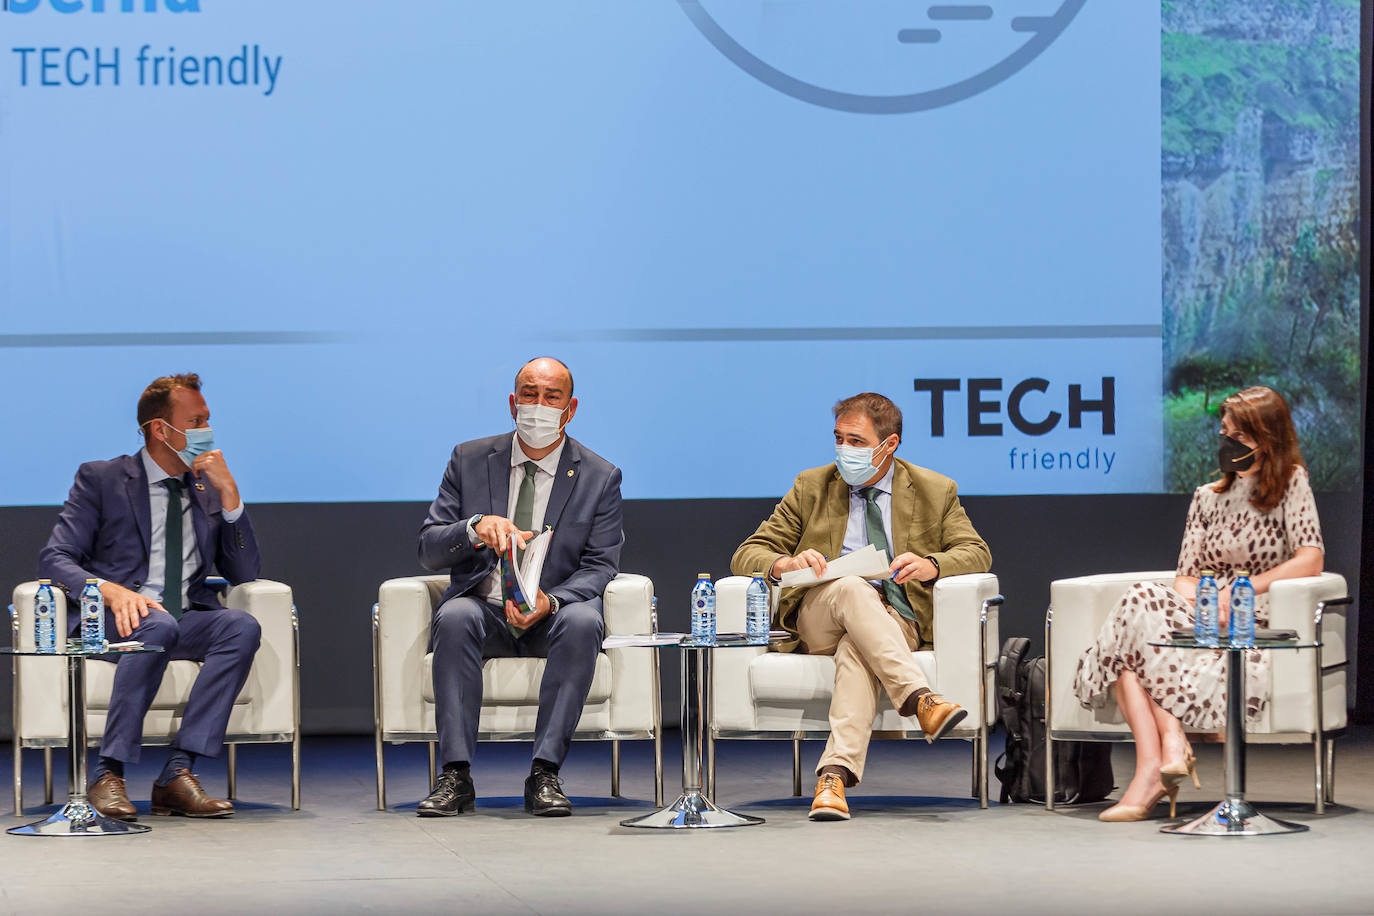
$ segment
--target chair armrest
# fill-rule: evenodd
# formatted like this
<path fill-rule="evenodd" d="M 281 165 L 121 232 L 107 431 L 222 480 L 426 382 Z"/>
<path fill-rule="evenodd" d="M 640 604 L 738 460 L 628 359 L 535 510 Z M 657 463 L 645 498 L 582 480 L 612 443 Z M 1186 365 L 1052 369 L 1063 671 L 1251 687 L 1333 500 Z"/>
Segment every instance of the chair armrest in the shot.
<path fill-rule="evenodd" d="M 983 664 L 979 664 L 982 603 L 999 595 L 998 577 L 990 573 L 977 573 L 938 579 L 933 590 L 933 638 L 938 683 L 931 686 L 942 696 L 970 710 L 977 710 L 979 703 L 979 677 L 983 678 L 987 686 L 984 721 L 990 724 L 995 721 L 996 707 L 991 670 L 985 667 L 996 660 L 999 646 L 997 607 L 989 606 L 987 642 Z"/>
<path fill-rule="evenodd" d="M 607 650 L 606 654 L 612 669 L 612 688 L 610 700 L 610 726 L 612 730 L 626 732 L 656 729 L 659 724 L 659 705 L 655 675 L 656 649 L 640 647 Z M 603 610 L 606 634 L 641 634 L 650 632 L 653 591 L 653 582 L 646 576 L 620 573 L 608 584 L 603 596 Z"/>
<path fill-rule="evenodd" d="M 379 587 L 378 601 L 374 609 L 374 645 L 380 695 L 378 706 L 379 724 L 385 732 L 420 732 L 425 730 L 425 704 L 422 691 L 423 662 L 427 653 L 432 619 L 437 602 L 449 582 L 447 574 L 389 579 Z"/>
<path fill-rule="evenodd" d="M 1302 732 L 1311 734 L 1315 729 L 1315 661 L 1313 651 L 1276 651 L 1269 652 L 1272 661 L 1271 728 L 1276 733 Z M 1281 580 L 1270 584 L 1269 594 L 1270 627 L 1296 630 L 1301 642 L 1315 639 L 1315 613 L 1319 603 L 1344 597 L 1348 594 L 1345 579 L 1336 573 L 1324 572 L 1316 576 Z M 1349 606 L 1336 606 L 1325 609 L 1322 624 L 1321 664 L 1326 667 L 1341 665 L 1349 660 L 1347 622 Z M 1341 728 L 1346 722 L 1346 670 L 1341 667 L 1326 672 L 1322 677 L 1324 728 Z"/>
<path fill-rule="evenodd" d="M 1072 689 L 1079 659 L 1095 640 L 1105 620 L 1131 586 L 1142 581 L 1171 586 L 1177 574 L 1172 569 L 1091 575 L 1055 580 L 1050 586 L 1050 607 L 1046 614 L 1047 633 L 1046 654 L 1050 664 L 1050 681 L 1048 688 L 1051 705 L 1051 728 L 1069 728 L 1082 708 Z"/>
<path fill-rule="evenodd" d="M 297 718 L 299 660 L 298 623 L 291 587 L 273 580 L 253 580 L 225 590 L 222 599 L 226 606 L 245 611 L 257 620 L 262 629 L 261 642 L 248 676 L 258 698 L 251 711 L 251 721 L 245 726 L 254 733 L 293 735 L 298 727 Z"/>
<path fill-rule="evenodd" d="M 766 647 L 741 648 L 713 652 L 711 675 L 711 728 L 752 730 L 756 728 L 757 718 L 749 676 L 750 663 L 768 651 Z M 717 632 L 744 632 L 746 628 L 746 592 L 753 578 L 745 576 L 729 576 L 716 581 Z"/>
<path fill-rule="evenodd" d="M 66 666 L 48 659 L 29 657 L 13 657 L 12 661 L 14 676 L 13 729 L 16 740 L 33 739 L 65 739 L 67 735 L 67 689 Z M 12 645 L 27 649 L 34 647 L 34 601 L 38 586 L 36 580 L 20 584 L 13 590 L 11 607 Z M 58 640 L 66 639 L 66 595 L 61 589 L 54 588 L 56 626 Z M 53 697 L 60 697 L 62 702 L 54 702 Z"/>

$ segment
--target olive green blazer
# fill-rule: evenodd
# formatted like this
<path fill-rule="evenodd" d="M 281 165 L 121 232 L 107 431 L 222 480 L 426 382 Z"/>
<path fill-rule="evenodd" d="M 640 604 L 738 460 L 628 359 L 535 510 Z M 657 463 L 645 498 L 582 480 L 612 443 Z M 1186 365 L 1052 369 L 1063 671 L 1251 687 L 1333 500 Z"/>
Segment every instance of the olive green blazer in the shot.
<path fill-rule="evenodd" d="M 989 548 L 976 532 L 958 498 L 954 480 L 896 458 L 892 494 L 892 531 L 894 556 L 907 552 L 932 557 L 938 563 L 941 577 L 988 571 L 992 563 Z M 770 570 L 776 560 L 813 548 L 829 558 L 840 556 L 849 514 L 850 487 L 840 477 L 834 463 L 802 472 L 772 514 L 736 551 L 731 562 L 731 572 L 739 576 Z M 923 646 L 933 645 L 932 586 L 910 581 L 903 586 L 914 613 Z M 794 639 L 777 647 L 781 651 L 795 651 L 798 647 L 796 620 L 804 589 L 792 588 L 783 591 L 774 623 L 787 630 Z"/>

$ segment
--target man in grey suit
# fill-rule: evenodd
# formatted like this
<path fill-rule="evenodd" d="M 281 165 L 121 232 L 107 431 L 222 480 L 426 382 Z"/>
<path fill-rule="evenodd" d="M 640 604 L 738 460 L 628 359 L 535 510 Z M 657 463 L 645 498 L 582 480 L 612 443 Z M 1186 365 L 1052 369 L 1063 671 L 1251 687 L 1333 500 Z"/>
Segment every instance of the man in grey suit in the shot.
<path fill-rule="evenodd" d="M 525 784 L 525 809 L 538 816 L 569 816 L 572 806 L 561 790 L 558 773 L 591 686 L 604 629 L 601 593 L 617 573 L 623 538 L 619 469 L 565 434 L 577 408 L 570 370 L 558 360 L 538 357 L 520 368 L 508 405 L 517 431 L 465 442 L 456 446 L 419 536 L 419 558 L 427 570 L 448 570 L 452 581 L 433 619 L 431 642 L 437 731 L 443 769 L 429 796 L 418 805 L 418 816 L 452 816 L 476 807 L 471 768 L 480 716 L 483 659 L 494 657 L 546 657 L 548 661 L 541 684 L 531 773 Z M 511 601 L 503 601 L 499 555 L 513 538 L 522 548 L 535 531 L 554 529 L 532 610 L 525 614 Z"/>

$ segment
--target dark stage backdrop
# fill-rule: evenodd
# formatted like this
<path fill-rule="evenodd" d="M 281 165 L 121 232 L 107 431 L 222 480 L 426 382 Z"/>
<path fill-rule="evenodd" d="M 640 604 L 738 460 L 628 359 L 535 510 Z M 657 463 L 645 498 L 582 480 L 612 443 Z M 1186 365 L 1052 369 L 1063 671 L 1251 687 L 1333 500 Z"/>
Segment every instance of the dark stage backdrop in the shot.
<path fill-rule="evenodd" d="M 382 580 L 422 573 L 415 556 L 415 537 L 426 510 L 425 503 L 250 504 L 264 552 L 263 576 L 291 584 L 302 622 L 302 727 L 310 734 L 368 733 L 372 726 L 370 612 Z M 963 501 L 981 535 L 989 542 L 1006 602 L 1001 619 L 1001 636 L 1028 635 L 1041 645 L 1050 582 L 1056 578 L 1100 572 L 1173 568 L 1189 498 L 1175 494 L 1137 495 L 966 497 Z M 775 499 L 741 500 L 630 500 L 625 505 L 626 543 L 621 568 L 652 577 L 659 599 L 661 628 L 687 629 L 687 595 L 699 570 L 726 576 L 732 551 L 774 507 Z M 37 556 L 58 511 L 52 507 L 0 508 L 0 581 L 7 588 L 34 577 Z M 1322 494 L 1317 497 L 1328 549 L 1327 568 L 1345 575 L 1353 591 L 1358 586 L 1361 500 L 1357 494 Z M 664 652 L 664 708 L 673 726 L 679 688 L 676 653 Z M 0 676 L 0 732 L 8 737 L 11 726 L 10 678 Z"/>

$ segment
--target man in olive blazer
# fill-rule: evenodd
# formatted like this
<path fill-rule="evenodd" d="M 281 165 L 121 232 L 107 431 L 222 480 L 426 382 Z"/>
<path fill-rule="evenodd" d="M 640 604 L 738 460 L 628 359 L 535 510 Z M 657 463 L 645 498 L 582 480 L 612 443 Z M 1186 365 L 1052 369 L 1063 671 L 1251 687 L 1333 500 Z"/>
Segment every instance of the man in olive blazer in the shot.
<path fill-rule="evenodd" d="M 991 561 L 990 550 L 974 529 L 958 499 L 954 480 L 894 457 L 901 440 L 901 411 L 885 396 L 864 392 L 835 405 L 836 463 L 802 472 L 772 514 L 736 551 L 730 567 L 738 576 L 762 572 L 775 582 L 783 573 L 809 566 L 823 576 L 827 561 L 872 544 L 888 555 L 889 577 L 875 582 L 847 576 L 818 586 L 785 590 L 779 605 L 777 623 L 794 637 L 777 649 L 835 656 L 836 679 L 830 712 L 831 737 L 817 767 L 818 780 L 812 820 L 848 819 L 844 788 L 860 781 L 881 688 L 903 716 L 916 715 L 929 742 L 965 718 L 966 711 L 932 692 L 911 653 L 933 645 L 932 589 L 938 577 L 988 571 Z"/>

